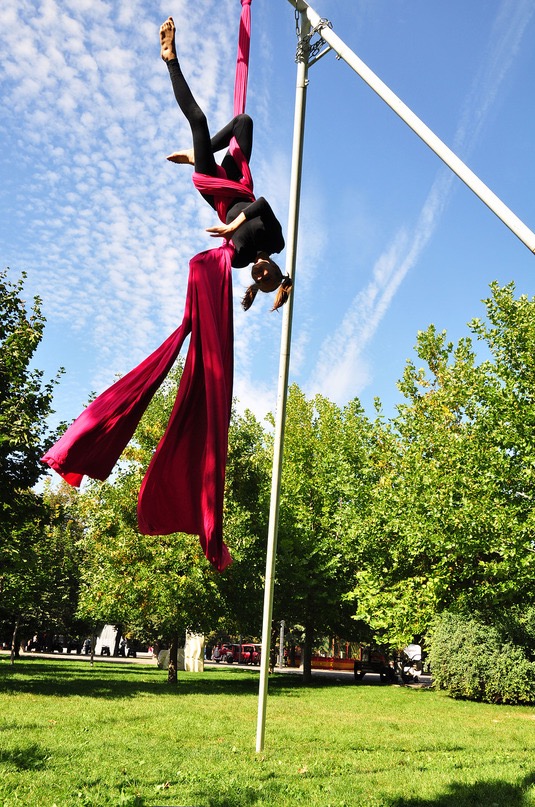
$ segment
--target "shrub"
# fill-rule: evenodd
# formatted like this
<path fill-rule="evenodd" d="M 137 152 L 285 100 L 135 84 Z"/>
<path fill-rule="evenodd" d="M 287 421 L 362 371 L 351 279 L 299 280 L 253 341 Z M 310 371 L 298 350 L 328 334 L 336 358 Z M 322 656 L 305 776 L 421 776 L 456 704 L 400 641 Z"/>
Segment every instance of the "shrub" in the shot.
<path fill-rule="evenodd" d="M 521 607 L 516 606 L 508 609 L 503 614 L 499 616 L 496 625 L 502 635 L 504 641 L 519 646 L 523 648 L 527 657 L 535 661 L 535 606 Z"/>
<path fill-rule="evenodd" d="M 444 613 L 435 622 L 430 639 L 429 659 L 435 684 L 438 688 L 448 690 L 452 697 L 495 703 L 526 704 L 535 703 L 535 665 L 527 656 L 526 648 L 505 640 L 503 633 L 503 624 L 498 628 L 473 617 L 467 617 L 460 614 Z"/>
<path fill-rule="evenodd" d="M 485 701 L 495 703 L 526 704 L 535 703 L 535 664 L 527 659 L 521 647 L 510 644 L 503 644 L 499 653 L 494 656 L 493 664 L 486 682 Z"/>

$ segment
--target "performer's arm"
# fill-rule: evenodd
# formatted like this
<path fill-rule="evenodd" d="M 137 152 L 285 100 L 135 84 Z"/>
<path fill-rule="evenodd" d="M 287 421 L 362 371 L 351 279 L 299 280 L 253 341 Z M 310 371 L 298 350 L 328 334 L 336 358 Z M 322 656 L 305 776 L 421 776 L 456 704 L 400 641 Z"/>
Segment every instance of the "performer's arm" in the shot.
<path fill-rule="evenodd" d="M 261 196 L 253 202 L 248 205 L 239 213 L 237 217 L 227 224 L 217 225 L 206 230 L 214 237 L 220 236 L 227 237 L 231 237 L 234 232 L 247 221 L 260 216 L 269 227 L 274 223 L 281 227 L 271 207 L 265 198 Z"/>
<path fill-rule="evenodd" d="M 246 220 L 250 220 L 260 215 L 264 221 L 276 220 L 276 218 L 271 207 L 267 201 L 263 196 L 261 196 L 242 210 Z"/>
<path fill-rule="evenodd" d="M 205 230 L 210 233 L 212 237 L 221 237 L 230 238 L 236 231 L 239 227 L 245 223 L 247 219 L 244 211 L 241 211 L 236 218 L 227 224 L 216 225 Z"/>

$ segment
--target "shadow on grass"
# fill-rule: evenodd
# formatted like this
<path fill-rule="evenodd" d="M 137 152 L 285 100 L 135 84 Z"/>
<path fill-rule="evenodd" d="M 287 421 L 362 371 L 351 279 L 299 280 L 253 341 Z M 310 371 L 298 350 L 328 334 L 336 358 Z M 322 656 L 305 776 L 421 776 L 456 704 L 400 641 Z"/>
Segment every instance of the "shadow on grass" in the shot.
<path fill-rule="evenodd" d="M 140 694 L 185 696 L 190 695 L 238 695 L 257 694 L 259 683 L 258 671 L 237 669 L 225 670 L 208 668 L 201 674 L 179 673 L 177 686 L 167 684 L 166 672 L 150 666 L 117 664 L 112 662 L 98 662 L 92 667 L 86 662 L 24 659 L 19 661 L 12 667 L 7 664 L 1 664 L 0 693 L 30 693 L 34 695 L 52 695 L 56 697 L 83 696 L 107 699 L 135 697 Z M 269 678 L 269 693 L 274 696 L 321 688 L 329 688 L 355 685 L 351 679 L 344 680 L 325 677 L 315 677 L 309 685 L 305 686 L 300 675 L 281 673 Z"/>
<path fill-rule="evenodd" d="M 532 773 L 517 785 L 500 781 L 480 782 L 472 785 L 452 783 L 447 792 L 429 800 L 419 798 L 388 800 L 383 803 L 389 807 L 481 807 L 485 805 L 489 807 L 527 807 L 532 803 L 527 792 L 529 788 L 535 784 L 535 773 Z M 218 795 L 208 801 L 209 807 L 242 807 L 249 805 L 254 805 L 261 801 L 265 800 L 265 793 L 256 791 L 254 787 L 240 789 L 240 793 L 235 795 Z M 275 804 L 277 797 L 274 793 Z"/>
<path fill-rule="evenodd" d="M 456 783 L 452 783 L 448 788 L 447 792 L 433 799 L 398 799 L 388 803 L 389 807 L 478 807 L 482 805 L 494 805 L 498 807 L 526 807 L 533 803 L 527 792 L 535 783 L 535 772 L 532 772 L 517 785 L 501 781 L 479 782 L 471 785 Z"/>
<path fill-rule="evenodd" d="M 34 743 L 9 750 L 4 750 L 0 749 L 0 764 L 8 767 L 14 767 L 18 772 L 26 771 L 39 770 L 45 766 L 49 758 L 49 754 Z"/>

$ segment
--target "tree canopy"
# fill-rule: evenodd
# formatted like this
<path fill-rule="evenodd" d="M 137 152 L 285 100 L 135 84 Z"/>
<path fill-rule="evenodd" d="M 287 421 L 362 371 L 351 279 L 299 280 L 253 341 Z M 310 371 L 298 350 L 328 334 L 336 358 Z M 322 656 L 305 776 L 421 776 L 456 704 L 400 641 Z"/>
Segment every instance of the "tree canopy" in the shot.
<path fill-rule="evenodd" d="M 4 509 L 9 505 L 15 493 L 33 487 L 46 470 L 39 460 L 53 439 L 46 419 L 52 412 L 53 390 L 61 372 L 51 381 L 43 382 L 43 372 L 31 366 L 36 349 L 42 340 L 45 322 L 41 309 L 41 300 L 36 296 L 30 309 L 22 297 L 25 278 L 24 272 L 16 283 L 9 281 L 7 270 L 0 273 L 0 503 Z"/>
<path fill-rule="evenodd" d="M 514 300 L 514 285 L 501 289 L 493 284 L 492 297 L 487 300 L 488 324 L 475 319 L 470 325 L 472 333 L 487 346 L 491 356 L 478 364 L 472 338 L 466 337 L 455 346 L 432 326 L 418 334 L 416 352 L 427 367 L 421 368 L 408 361 L 400 386 L 406 400 L 384 431 L 385 453 L 381 475 L 372 489 L 370 507 L 358 539 L 361 564 L 353 594 L 358 616 L 371 624 L 389 642 L 401 644 L 425 633 L 434 615 L 448 608 L 494 614 L 515 603 L 533 601 L 533 576 L 535 572 L 533 507 L 534 412 L 535 302 L 524 297 Z"/>
<path fill-rule="evenodd" d="M 50 581 L 44 571 L 49 558 L 44 547 L 44 533 L 50 521 L 50 514 L 45 503 L 32 489 L 46 470 L 39 460 L 54 438 L 46 419 L 52 412 L 53 390 L 61 372 L 52 380 L 44 383 L 42 371 L 32 367 L 35 352 L 42 339 L 45 322 L 39 297 L 35 297 L 29 308 L 23 298 L 25 274 L 12 283 L 7 270 L 0 272 L 0 590 L 0 621 L 13 625 L 23 621 L 30 622 L 44 602 L 46 591 Z"/>

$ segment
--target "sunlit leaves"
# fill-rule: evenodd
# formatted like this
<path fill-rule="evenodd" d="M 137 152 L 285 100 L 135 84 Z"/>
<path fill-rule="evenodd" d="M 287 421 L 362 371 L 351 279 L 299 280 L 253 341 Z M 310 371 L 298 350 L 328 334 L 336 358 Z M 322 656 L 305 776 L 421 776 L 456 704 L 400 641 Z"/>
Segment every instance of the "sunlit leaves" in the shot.
<path fill-rule="evenodd" d="M 465 337 L 456 347 L 432 326 L 418 334 L 417 353 L 425 368 L 408 361 L 400 388 L 407 398 L 395 419 L 385 426 L 384 442 L 386 457 L 380 462 L 381 475 L 371 494 L 371 506 L 362 531 L 360 549 L 363 568 L 353 595 L 359 617 L 368 619 L 391 643 L 407 642 L 424 631 L 434 613 L 448 607 L 491 612 L 532 598 L 532 582 L 535 571 L 535 556 L 527 550 L 535 535 L 533 517 L 535 439 L 533 393 L 535 378 L 535 302 L 522 298 L 515 301 L 512 286 L 501 289 L 493 285 L 493 296 L 487 303 L 489 324 L 474 320 L 471 331 L 487 345 L 489 357 L 478 364 L 471 340 Z"/>

